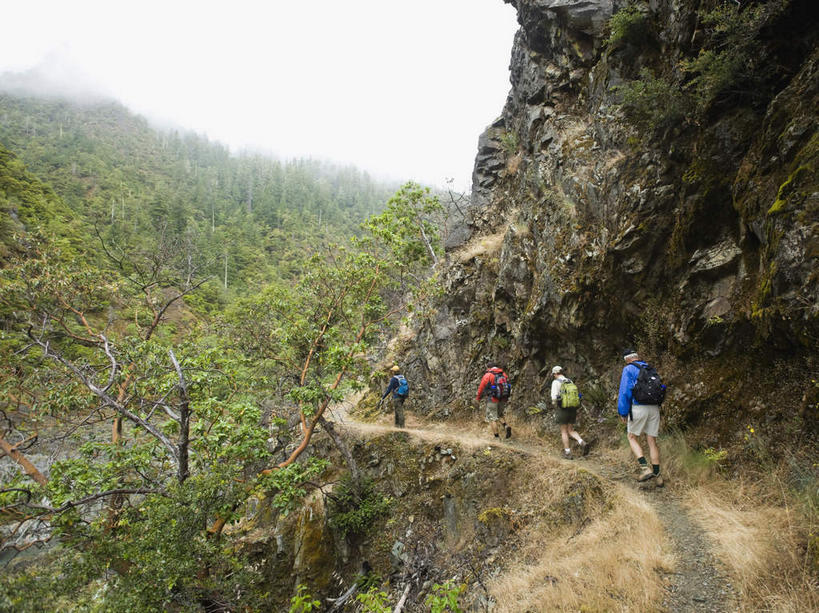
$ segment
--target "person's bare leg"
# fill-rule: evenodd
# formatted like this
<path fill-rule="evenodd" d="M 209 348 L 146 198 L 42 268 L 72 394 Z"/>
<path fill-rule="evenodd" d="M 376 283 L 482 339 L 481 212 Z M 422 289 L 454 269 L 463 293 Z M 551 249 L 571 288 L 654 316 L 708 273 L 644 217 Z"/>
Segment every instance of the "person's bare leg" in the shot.
<path fill-rule="evenodd" d="M 560 425 L 561 432 L 561 436 L 564 450 L 569 448 L 569 436 L 568 432 L 569 426 L 567 425 Z"/>
<path fill-rule="evenodd" d="M 656 437 L 648 436 L 646 436 L 649 449 L 651 463 L 654 465 L 660 465 L 660 456 L 659 449 L 656 443 Z"/>
<path fill-rule="evenodd" d="M 643 457 L 642 449 L 639 442 L 634 434 L 628 433 L 628 438 L 630 446 L 636 458 Z"/>
<path fill-rule="evenodd" d="M 583 440 L 581 435 L 576 431 L 574 430 L 572 425 L 568 423 L 568 435 L 579 443 Z"/>

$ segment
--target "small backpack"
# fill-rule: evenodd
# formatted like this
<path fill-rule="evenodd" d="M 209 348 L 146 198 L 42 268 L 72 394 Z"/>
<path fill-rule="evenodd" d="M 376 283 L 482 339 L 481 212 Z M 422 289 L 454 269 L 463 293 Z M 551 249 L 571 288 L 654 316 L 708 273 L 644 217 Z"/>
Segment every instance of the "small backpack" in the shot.
<path fill-rule="evenodd" d="M 656 370 L 649 365 L 643 365 L 635 364 L 640 370 L 636 381 L 632 391 L 633 401 L 638 404 L 651 405 L 661 405 L 665 397 L 666 388 Z"/>
<path fill-rule="evenodd" d="M 409 385 L 407 379 L 402 375 L 396 375 L 398 382 L 398 387 L 395 392 L 397 396 L 403 397 L 407 397 L 409 393 Z"/>
<path fill-rule="evenodd" d="M 493 383 L 491 386 L 491 394 L 493 398 L 500 400 L 504 400 L 508 399 L 511 393 L 511 385 L 505 372 L 493 373 L 494 378 Z"/>
<path fill-rule="evenodd" d="M 561 382 L 560 393 L 560 406 L 563 408 L 576 408 L 580 406 L 580 395 L 577 386 L 570 379 L 566 379 Z"/>

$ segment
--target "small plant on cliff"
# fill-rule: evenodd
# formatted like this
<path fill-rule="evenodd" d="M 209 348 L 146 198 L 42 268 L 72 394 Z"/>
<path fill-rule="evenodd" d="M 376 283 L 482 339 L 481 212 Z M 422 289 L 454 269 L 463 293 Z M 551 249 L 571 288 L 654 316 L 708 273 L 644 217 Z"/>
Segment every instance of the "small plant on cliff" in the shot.
<path fill-rule="evenodd" d="M 689 102 L 676 84 L 662 77 L 657 77 L 647 67 L 640 70 L 639 78 L 613 89 L 622 96 L 621 108 L 627 120 L 637 127 L 643 133 L 649 135 L 660 135 L 672 129 L 685 120 Z"/>
<path fill-rule="evenodd" d="M 501 137 L 501 144 L 503 149 L 507 155 L 514 155 L 518 151 L 520 143 L 517 133 L 513 132 L 505 132 Z"/>
<path fill-rule="evenodd" d="M 297 593 L 291 599 L 291 605 L 288 613 L 309 613 L 312 611 L 318 611 L 321 606 L 321 602 L 313 598 L 313 597 L 307 590 L 306 586 L 300 584 L 297 589 Z"/>
<path fill-rule="evenodd" d="M 388 512 L 393 502 L 392 498 L 381 493 L 377 490 L 371 480 L 362 480 L 360 493 L 356 495 L 355 489 L 347 477 L 336 489 L 332 495 L 329 512 L 331 525 L 344 536 L 364 534 L 371 527 L 376 520 Z"/>
<path fill-rule="evenodd" d="M 435 584 L 432 589 L 432 593 L 427 596 L 425 600 L 425 605 L 430 607 L 430 613 L 443 613 L 447 612 L 454 613 L 461 613 L 459 598 L 466 588 L 465 584 L 456 585 L 452 580 L 448 580 L 442 584 Z"/>
<path fill-rule="evenodd" d="M 376 587 L 372 587 L 366 592 L 356 596 L 356 601 L 362 605 L 361 609 L 362 613 L 389 613 L 391 609 L 388 603 L 388 595 Z"/>
<path fill-rule="evenodd" d="M 643 12 L 634 4 L 629 4 L 614 14 L 609 21 L 610 34 L 606 42 L 610 47 L 622 43 L 637 46 L 644 44 L 648 37 L 649 33 L 648 20 L 647 15 Z"/>
<path fill-rule="evenodd" d="M 737 96 L 752 99 L 765 95 L 764 82 L 773 75 L 777 68 L 766 55 L 759 39 L 762 29 L 785 10 L 790 0 L 773 0 L 768 2 L 740 8 L 732 3 L 720 4 L 712 10 L 701 14 L 700 18 L 706 34 L 706 41 L 696 58 L 683 62 L 682 67 L 692 78 L 686 85 L 686 89 L 692 92 L 697 114 L 701 116 L 718 100 Z"/>

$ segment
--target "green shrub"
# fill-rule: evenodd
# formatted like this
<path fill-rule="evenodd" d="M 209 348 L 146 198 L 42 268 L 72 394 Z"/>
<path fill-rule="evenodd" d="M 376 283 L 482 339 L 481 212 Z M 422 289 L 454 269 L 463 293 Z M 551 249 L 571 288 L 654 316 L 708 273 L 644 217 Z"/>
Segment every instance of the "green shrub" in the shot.
<path fill-rule="evenodd" d="M 433 584 L 432 593 L 427 596 L 424 604 L 430 608 L 430 613 L 443 613 L 447 612 L 454 613 L 461 613 L 459 598 L 466 588 L 465 584 L 456 585 L 453 581 L 448 580 L 443 584 Z"/>
<path fill-rule="evenodd" d="M 393 502 L 392 498 L 384 495 L 377 490 L 371 480 L 362 481 L 360 493 L 357 495 L 348 477 L 336 489 L 332 495 L 329 509 L 330 525 L 344 536 L 364 534 L 369 530 L 377 519 L 387 514 Z"/>
<path fill-rule="evenodd" d="M 620 106 L 627 120 L 645 134 L 650 135 L 662 134 L 684 122 L 686 118 L 690 102 L 677 85 L 661 77 L 656 77 L 647 67 L 640 70 L 639 78 L 613 89 L 622 96 Z"/>
<path fill-rule="evenodd" d="M 650 31 L 647 15 L 640 10 L 635 4 L 629 4 L 611 16 L 609 23 L 610 34 L 606 42 L 611 48 L 619 43 L 638 46 L 645 43 L 649 38 Z"/>
<path fill-rule="evenodd" d="M 505 132 L 501 137 L 501 143 L 502 147 L 507 154 L 508 155 L 514 155 L 519 148 L 520 142 L 517 133 L 513 132 Z"/>
<path fill-rule="evenodd" d="M 321 605 L 320 601 L 313 598 L 313 597 L 307 590 L 306 586 L 300 584 L 297 589 L 297 593 L 291 599 L 291 605 L 288 613 L 309 613 L 312 611 L 318 611 Z"/>
<path fill-rule="evenodd" d="M 371 587 L 367 592 L 356 595 L 356 601 L 362 605 L 361 613 L 389 613 L 391 609 L 388 603 L 388 595 L 376 587 Z"/>
<path fill-rule="evenodd" d="M 696 58 L 683 62 L 682 67 L 691 78 L 686 87 L 692 94 L 697 115 L 703 115 L 714 102 L 725 96 L 753 97 L 763 93 L 765 80 L 771 76 L 776 68 L 764 53 L 759 38 L 761 29 L 784 10 L 790 0 L 773 0 L 766 3 L 748 6 L 742 10 L 731 3 L 720 4 L 712 10 L 701 14 L 700 18 L 706 32 L 706 42 Z"/>

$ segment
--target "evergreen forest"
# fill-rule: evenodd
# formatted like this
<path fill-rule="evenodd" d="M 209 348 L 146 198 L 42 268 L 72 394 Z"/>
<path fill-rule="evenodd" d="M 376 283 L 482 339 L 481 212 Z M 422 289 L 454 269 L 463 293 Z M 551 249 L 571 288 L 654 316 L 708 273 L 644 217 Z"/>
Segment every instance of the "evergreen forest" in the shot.
<path fill-rule="evenodd" d="M 0 609 L 22 611 L 71 610 L 262 610 L 268 599 L 262 573 L 225 532 L 252 500 L 265 500 L 274 513 L 286 514 L 297 508 L 310 482 L 327 473 L 331 460 L 308 445 L 326 410 L 369 381 L 375 352 L 412 301 L 422 302 L 433 286 L 425 281 L 441 247 L 438 229 L 442 208 L 435 194 L 415 184 L 387 186 L 357 169 L 310 160 L 278 161 L 262 155 L 231 155 L 225 147 L 190 133 L 159 131 L 115 102 L 86 103 L 0 94 L 0 285 L 2 451 L 15 463 L 4 467 L 2 491 L 3 563 L 16 562 L 0 586 Z"/>

